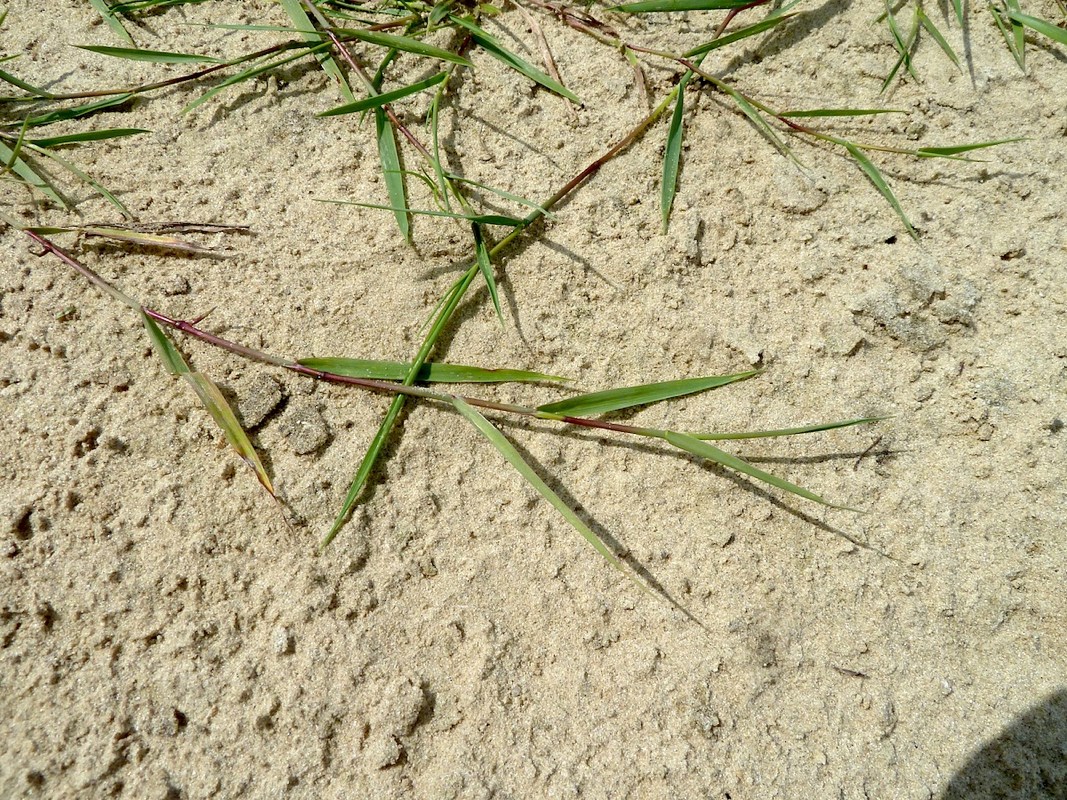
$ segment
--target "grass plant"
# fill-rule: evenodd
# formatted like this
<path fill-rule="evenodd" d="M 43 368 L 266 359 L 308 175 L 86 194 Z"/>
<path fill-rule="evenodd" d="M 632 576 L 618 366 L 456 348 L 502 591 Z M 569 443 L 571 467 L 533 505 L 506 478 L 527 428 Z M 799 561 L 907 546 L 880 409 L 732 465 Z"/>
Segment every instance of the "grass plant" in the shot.
<path fill-rule="evenodd" d="M 485 283 L 494 312 L 504 325 L 497 274 L 517 238 L 537 235 L 537 224 L 608 163 L 666 121 L 660 197 L 662 227 L 669 229 L 673 203 L 684 174 L 683 152 L 687 93 L 708 92 L 720 102 L 721 111 L 745 118 L 755 133 L 803 169 L 799 145 L 816 154 L 830 148 L 854 162 L 914 239 L 921 236 L 874 160 L 879 153 L 961 160 L 1004 141 L 909 147 L 854 140 L 825 127 L 840 118 L 898 113 L 889 108 L 825 108 L 782 110 L 703 67 L 709 56 L 791 22 L 800 0 L 775 5 L 765 0 L 647 0 L 596 11 L 546 0 L 527 0 L 522 11 L 528 20 L 540 14 L 618 51 L 632 68 L 638 85 L 647 92 L 646 62 L 676 70 L 677 80 L 626 133 L 545 199 L 537 202 L 459 177 L 443 158 L 438 120 L 457 71 L 474 69 L 471 52 L 478 50 L 570 105 L 582 103 L 561 77 L 544 35 L 538 36 L 544 70 L 518 55 L 488 30 L 486 20 L 502 11 L 488 4 L 391 0 L 375 5 L 304 0 L 278 0 L 291 25 L 223 25 L 219 27 L 285 35 L 288 39 L 230 59 L 137 47 L 134 35 L 138 18 L 181 3 L 158 0 L 118 3 L 90 0 L 121 44 L 81 46 L 99 57 L 190 67 L 189 72 L 143 85 L 62 93 L 39 88 L 2 69 L 0 79 L 18 92 L 0 98 L 0 165 L 42 204 L 77 211 L 64 185 L 71 179 L 105 198 L 126 222 L 100 225 L 21 225 L 4 211 L 4 219 L 109 295 L 139 314 L 153 345 L 170 372 L 186 381 L 264 488 L 274 496 L 271 479 L 224 397 L 206 376 L 190 368 L 167 334 L 167 328 L 245 358 L 318 379 L 394 396 L 321 545 L 328 545 L 339 533 L 364 493 L 404 405 L 411 400 L 436 403 L 457 411 L 610 563 L 638 578 L 546 484 L 484 412 L 547 420 L 562 426 L 655 440 L 798 497 L 830 507 L 843 508 L 796 484 L 762 470 L 709 442 L 805 434 L 877 421 L 871 417 L 751 432 L 689 432 L 632 426 L 600 418 L 604 414 L 723 387 L 756 376 L 753 372 L 662 381 L 589 393 L 528 407 L 443 390 L 446 383 L 553 382 L 560 378 L 525 369 L 496 370 L 433 361 L 443 335 L 475 282 Z M 300 60 L 314 59 L 335 86 L 339 99 L 318 114 L 324 125 L 354 125 L 371 114 L 387 203 L 332 197 L 323 201 L 391 213 L 404 240 L 412 240 L 411 214 L 427 215 L 469 230 L 471 255 L 457 278 L 438 301 L 418 349 L 406 363 L 337 357 L 293 357 L 268 354 L 201 329 L 198 320 L 183 320 L 143 306 L 49 237 L 71 233 L 213 256 L 182 235 L 182 225 L 163 230 L 140 227 L 120 200 L 62 153 L 98 141 L 144 134 L 141 128 L 94 128 L 89 124 L 101 112 L 176 86 L 189 93 L 188 112 L 227 91 Z M 703 45 L 669 53 L 620 36 L 614 23 L 631 15 L 686 12 L 716 15 L 713 35 Z M 960 62 L 940 28 L 916 0 L 909 25 L 900 25 L 904 4 L 886 5 L 884 16 L 900 59 L 886 76 L 884 90 L 902 73 L 918 79 L 911 58 L 920 31 L 926 31 L 953 62 Z M 1022 67 L 1026 30 L 1067 45 L 1063 27 L 1023 13 L 1015 0 L 989 9 Z M 392 107 L 397 102 L 420 103 L 426 110 L 427 130 L 414 131 Z M 523 209 L 513 215 L 479 207 L 471 188 L 485 190 Z M 412 178 L 428 186 L 438 208 L 414 208 L 407 199 Z M 397 85 L 391 78 L 399 62 L 417 62 L 421 79 Z M 81 132 L 47 137 L 39 131 L 61 121 L 87 124 Z M 962 27 L 966 16 L 960 0 L 953 0 L 956 23 Z"/>

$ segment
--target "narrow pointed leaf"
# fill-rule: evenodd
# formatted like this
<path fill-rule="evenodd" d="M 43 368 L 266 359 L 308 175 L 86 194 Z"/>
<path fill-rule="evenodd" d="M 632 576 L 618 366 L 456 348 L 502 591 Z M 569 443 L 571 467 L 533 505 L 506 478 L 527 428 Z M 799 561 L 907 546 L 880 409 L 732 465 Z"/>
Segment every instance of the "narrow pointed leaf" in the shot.
<path fill-rule="evenodd" d="M 133 46 L 134 42 L 132 38 L 105 0 L 89 0 L 90 4 L 102 17 L 112 31 L 121 39 Z"/>
<path fill-rule="evenodd" d="M 850 142 L 845 142 L 844 145 L 862 170 L 894 210 L 902 221 L 911 237 L 918 240 L 918 234 L 908 218 L 902 206 L 878 169 L 860 149 Z"/>
<path fill-rule="evenodd" d="M 919 21 L 941 48 L 946 55 L 954 64 L 957 68 L 961 68 L 960 62 L 954 51 L 940 31 L 926 13 L 919 6 L 915 12 Z"/>
<path fill-rule="evenodd" d="M 52 137 L 28 139 L 33 144 L 42 148 L 47 148 L 79 143 L 125 137 L 152 132 L 146 129 L 128 128 L 112 128 Z"/>
<path fill-rule="evenodd" d="M 868 417 L 782 429 L 757 431 L 716 433 L 693 433 L 687 434 L 693 438 L 704 441 L 743 440 L 747 439 L 789 436 L 830 430 L 857 425 L 878 422 L 889 417 Z"/>
<path fill-rule="evenodd" d="M 405 185 L 401 171 L 401 165 L 394 130 L 384 111 L 380 108 L 375 108 L 376 133 L 380 160 L 388 196 L 399 228 L 406 242 L 411 240 L 409 214 L 405 209 L 406 203 Z"/>
<path fill-rule="evenodd" d="M 980 143 L 941 147 L 922 147 L 917 150 L 916 154 L 922 157 L 947 157 L 970 151 L 992 147 L 1007 143 L 1023 141 L 1025 137 L 1015 137 L 1011 138 Z"/>
<path fill-rule="evenodd" d="M 495 369 L 444 363 L 427 363 L 422 365 L 415 380 L 422 383 L 492 383 L 515 382 L 559 382 L 567 379 L 537 372 L 508 369 Z M 411 369 L 411 363 L 378 360 L 322 357 L 298 359 L 298 363 L 311 368 L 345 376 L 381 380 L 403 380 Z"/>
<path fill-rule="evenodd" d="M 751 5 L 752 0 L 642 0 L 644 1 L 611 7 L 610 10 L 626 13 L 654 13 L 711 10 L 727 10 Z"/>
<path fill-rule="evenodd" d="M 521 205 L 537 211 L 543 216 L 549 219 L 556 219 L 556 217 L 552 212 L 541 205 L 535 202 L 523 197 L 486 184 L 482 183 L 451 173 L 447 173 L 443 176 L 454 182 L 459 182 L 479 188 Z"/>
<path fill-rule="evenodd" d="M 51 93 L 38 87 L 32 85 L 3 70 L 0 70 L 0 79 L 17 87 L 37 97 L 44 98 L 48 98 L 53 97 Z"/>
<path fill-rule="evenodd" d="M 720 86 L 725 89 L 741 110 L 757 129 L 761 133 L 783 154 L 792 158 L 792 152 L 777 133 L 755 107 L 741 94 L 723 82 Z"/>
<path fill-rule="evenodd" d="M 27 143 L 27 148 L 42 156 L 55 161 L 77 178 L 88 185 L 116 208 L 125 218 L 132 218 L 132 215 L 125 205 L 105 187 L 88 174 L 71 162 L 58 155 L 54 150 L 39 147 L 31 143 Z"/>
<path fill-rule="evenodd" d="M 1067 29 L 1062 28 L 1042 19 L 1021 13 L 1016 10 L 1008 10 L 1008 17 L 1014 22 L 1027 27 L 1063 45 L 1067 45 Z"/>
<path fill-rule="evenodd" d="M 448 76 L 447 72 L 442 71 L 434 76 L 407 86 L 358 100 L 317 114 L 320 117 L 325 117 L 355 113 L 383 106 L 441 83 Z"/>
<path fill-rule="evenodd" d="M 537 410 L 551 415 L 580 416 L 591 416 L 689 395 L 730 384 L 755 376 L 759 372 L 754 370 L 736 374 L 701 377 L 633 386 L 580 395 L 560 401 L 539 406 Z"/>
<path fill-rule="evenodd" d="M 814 502 L 835 508 L 846 508 L 829 502 L 812 492 L 758 468 L 751 464 L 706 442 L 685 434 L 667 431 L 664 436 L 669 443 L 680 449 L 746 475 L 750 477 Z"/>
<path fill-rule="evenodd" d="M 141 316 L 155 350 L 169 372 L 182 377 L 189 383 L 231 446 L 254 472 L 260 482 L 271 495 L 275 494 L 271 481 L 259 457 L 225 398 L 214 383 L 201 373 L 191 371 L 184 358 L 155 321 L 141 309 Z"/>
<path fill-rule="evenodd" d="M 952 0 L 952 4 L 956 14 L 958 22 L 961 28 L 965 27 L 964 8 L 963 4 L 964 0 Z"/>
<path fill-rule="evenodd" d="M 73 45 L 77 48 L 106 56 L 131 60 L 156 63 L 175 64 L 210 63 L 222 63 L 221 59 L 202 55 L 142 49 L 93 45 Z"/>
<path fill-rule="evenodd" d="M 661 228 L 664 233 L 668 231 L 671 210 L 676 192 L 680 163 L 681 147 L 684 131 L 684 111 L 685 89 L 694 73 L 688 69 L 682 76 L 678 84 L 674 107 L 668 131 L 663 163 L 661 189 Z"/>
<path fill-rule="evenodd" d="M 792 14 L 779 14 L 765 19 L 759 22 L 724 35 L 716 39 L 701 45 L 685 53 L 685 57 L 689 58 L 707 53 L 730 44 L 759 34 L 776 26 L 792 18 Z"/>
<path fill-rule="evenodd" d="M 348 205 L 410 214 L 451 218 L 469 221 L 473 223 L 497 225 L 515 227 L 522 224 L 523 220 L 503 215 L 491 214 L 465 214 L 453 212 L 413 209 L 402 206 L 390 206 L 352 201 L 325 199 L 320 199 L 320 202 Z"/>
<path fill-rule="evenodd" d="M 142 308 L 141 313 L 143 323 L 149 335 L 152 346 L 163 362 L 168 371 L 174 375 L 181 375 L 191 372 L 184 358 L 159 326 Z"/>
<path fill-rule="evenodd" d="M 889 0 L 885 0 L 886 16 L 894 43 L 903 64 L 912 78 L 918 81 L 918 77 L 913 68 L 911 60 L 911 50 L 914 45 L 914 38 L 910 41 L 905 41 L 892 10 Z M 899 68 L 900 62 L 894 69 L 893 74 Z"/>
<path fill-rule="evenodd" d="M 368 43 L 438 59 L 469 67 L 473 66 L 469 60 L 450 51 L 427 44 L 417 39 L 378 32 L 358 29 L 340 28 L 335 31 L 342 36 L 354 38 Z"/>
<path fill-rule="evenodd" d="M 637 582 L 618 558 L 581 519 L 540 477 L 505 436 L 498 430 L 480 413 L 460 398 L 456 397 L 453 402 L 458 411 L 474 425 L 493 445 L 504 457 L 536 490 L 543 498 L 549 502 L 608 563 Z"/>
<path fill-rule="evenodd" d="M 182 375 L 192 387 L 231 446 L 245 463 L 252 469 L 262 486 L 274 497 L 275 492 L 268 474 L 236 416 L 217 386 L 203 374 L 198 372 L 187 372 Z"/>
<path fill-rule="evenodd" d="M 500 306 L 494 272 L 490 259 L 488 251 L 481 233 L 480 226 L 476 223 L 472 223 L 472 231 L 475 239 L 477 263 L 488 288 L 493 305 L 502 326 L 504 321 Z"/>
<path fill-rule="evenodd" d="M 33 126 L 39 126 L 95 114 L 100 111 L 123 104 L 132 97 L 133 93 L 126 93 L 72 107 L 56 110 L 28 118 L 28 125 Z"/>
<path fill-rule="evenodd" d="M 352 91 L 343 71 L 330 53 L 328 47 L 315 48 L 316 56 L 322 69 L 336 82 L 344 99 L 349 102 L 353 102 L 357 99 Z M 302 31 L 313 31 L 315 27 L 305 11 L 300 0 L 278 0 L 296 27 Z M 302 33 L 301 35 L 307 42 L 323 42 L 322 34 L 317 33 Z"/>
<path fill-rule="evenodd" d="M 792 118 L 844 117 L 899 113 L 904 114 L 909 112 L 896 109 L 813 109 L 811 110 L 792 110 L 779 112 L 777 116 Z"/>
<path fill-rule="evenodd" d="M 32 168 L 29 163 L 7 146 L 4 142 L 0 140 L 0 165 L 5 167 L 9 166 L 11 170 L 28 185 L 42 193 L 58 205 L 64 208 L 68 208 L 69 204 L 51 184 L 48 180 Z"/>
<path fill-rule="evenodd" d="M 206 102 L 233 85 L 246 81 L 290 63 L 306 57 L 308 53 L 320 53 L 326 50 L 328 45 L 322 43 L 309 47 L 304 51 L 283 58 L 265 62 L 249 68 L 237 74 L 227 78 L 200 97 L 185 106 L 182 113 L 186 113 Z"/>
<path fill-rule="evenodd" d="M 468 31 L 471 37 L 480 47 L 503 63 L 553 92 L 580 104 L 580 99 L 564 86 L 546 74 L 515 54 L 507 50 L 500 42 L 469 19 L 455 15 L 450 15 L 449 20 Z"/>

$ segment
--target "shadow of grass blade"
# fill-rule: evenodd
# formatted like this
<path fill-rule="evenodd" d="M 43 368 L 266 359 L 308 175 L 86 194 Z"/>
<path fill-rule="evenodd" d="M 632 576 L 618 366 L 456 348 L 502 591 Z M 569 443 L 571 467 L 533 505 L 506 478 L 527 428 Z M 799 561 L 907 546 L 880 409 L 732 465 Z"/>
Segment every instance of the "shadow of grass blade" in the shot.
<path fill-rule="evenodd" d="M 798 496 L 829 507 L 850 510 L 856 510 L 831 503 L 812 492 L 758 468 L 749 463 L 706 442 L 685 434 L 669 431 L 665 431 L 665 439 L 675 447 L 733 470 Z"/>
<path fill-rule="evenodd" d="M 487 285 L 494 308 L 500 324 L 504 326 L 504 320 L 500 306 L 494 272 L 490 257 L 481 232 L 480 225 L 475 222 L 471 226 L 475 242 L 476 256 L 479 269 Z"/>
<path fill-rule="evenodd" d="M 685 90 L 693 75 L 692 71 L 687 70 L 682 76 L 678 84 L 673 112 L 669 126 L 662 170 L 661 197 L 661 232 L 668 232 L 671 210 L 676 192 L 680 166 L 681 146 L 684 133 L 684 112 Z"/>
<path fill-rule="evenodd" d="M 718 10 L 729 10 L 746 6 L 752 4 L 752 0 L 643 0 L 645 1 L 610 7 L 609 10 L 625 13 L 663 13 L 689 11 Z"/>
<path fill-rule="evenodd" d="M 133 48 L 129 48 L 93 45 L 73 45 L 80 49 L 106 56 L 130 60 L 169 64 L 224 63 L 221 59 L 201 55 Z"/>
<path fill-rule="evenodd" d="M 134 40 L 107 3 L 106 0 L 89 0 L 91 7 L 99 13 L 113 33 L 130 45 L 134 45 Z"/>
<path fill-rule="evenodd" d="M 647 405 L 665 400 L 689 395 L 720 387 L 753 377 L 759 372 L 754 370 L 730 375 L 710 376 L 632 386 L 579 395 L 564 400 L 538 406 L 538 411 L 554 415 L 579 416 L 591 416 L 643 405 Z"/>
<path fill-rule="evenodd" d="M 813 109 L 809 110 L 792 110 L 779 112 L 777 116 L 791 118 L 847 117 L 898 113 L 907 115 L 908 111 L 896 109 Z"/>
<path fill-rule="evenodd" d="M 644 587 L 624 566 L 618 558 L 582 520 L 540 477 L 502 433 L 498 430 L 481 414 L 460 398 L 456 397 L 453 402 L 457 410 L 477 428 L 504 457 L 536 490 L 541 496 L 551 504 L 606 561 L 640 586 Z"/>
<path fill-rule="evenodd" d="M 492 383 L 515 382 L 560 382 L 568 379 L 531 371 L 508 369 L 497 369 L 445 363 L 424 363 L 420 369 L 414 381 L 422 383 Z M 384 380 L 403 380 L 411 369 L 410 363 L 381 360 L 321 357 L 298 359 L 297 363 L 310 368 L 350 377 Z"/>
<path fill-rule="evenodd" d="M 881 421 L 890 418 L 885 416 L 876 416 L 824 423 L 782 429 L 740 432 L 712 433 L 690 433 L 686 435 L 702 441 L 714 441 L 737 440 L 790 436 L 824 431 Z"/>
<path fill-rule="evenodd" d="M 269 477 L 259 457 L 228 403 L 216 385 L 202 373 L 191 371 L 184 358 L 156 322 L 141 309 L 142 320 L 147 330 L 153 347 L 170 373 L 180 376 L 188 382 L 231 446 L 252 470 L 263 487 L 274 497 L 275 492 Z"/>
<path fill-rule="evenodd" d="M 582 100 L 564 86 L 543 72 L 508 50 L 496 39 L 468 18 L 458 16 L 453 14 L 448 17 L 453 23 L 466 30 L 474 41 L 484 50 L 506 65 L 553 92 L 580 105 Z"/>
<path fill-rule="evenodd" d="M 1009 10 L 1008 17 L 1014 22 L 1026 27 L 1055 41 L 1063 45 L 1067 46 L 1067 30 L 1042 19 L 1021 13 L 1014 10 Z"/>
<path fill-rule="evenodd" d="M 844 146 L 863 171 L 901 219 L 912 238 L 918 240 L 918 234 L 908 218 L 902 206 L 878 169 L 870 160 L 857 146 L 850 142 L 843 142 Z"/>
<path fill-rule="evenodd" d="M 379 107 L 375 109 L 375 120 L 378 149 L 388 196 L 399 228 L 405 241 L 411 242 L 410 222 L 406 208 L 406 195 L 400 159 L 393 127 L 383 109 Z"/>
<path fill-rule="evenodd" d="M 360 112 L 374 108 L 378 108 L 441 83 L 449 73 L 442 71 L 428 78 L 410 85 L 379 94 L 374 95 L 317 114 L 318 117 L 327 117 Z"/>

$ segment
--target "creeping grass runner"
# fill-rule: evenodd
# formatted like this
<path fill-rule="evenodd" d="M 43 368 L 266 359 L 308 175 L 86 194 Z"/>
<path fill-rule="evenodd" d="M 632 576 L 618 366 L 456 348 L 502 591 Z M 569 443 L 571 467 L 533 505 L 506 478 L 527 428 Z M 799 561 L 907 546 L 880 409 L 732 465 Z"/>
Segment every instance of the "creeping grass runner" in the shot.
<path fill-rule="evenodd" d="M 686 92 L 710 91 L 729 113 L 740 114 L 764 140 L 803 167 L 794 145 L 833 149 L 853 161 L 915 239 L 920 235 L 873 159 L 883 151 L 915 157 L 966 160 L 972 152 L 1004 142 L 996 141 L 905 148 L 845 138 L 815 125 L 843 117 L 892 113 L 893 109 L 779 109 L 703 68 L 711 54 L 789 23 L 800 0 L 774 5 L 766 0 L 649 0 L 622 5 L 599 13 L 547 0 L 528 0 L 522 12 L 535 31 L 537 11 L 621 53 L 634 72 L 636 84 L 647 92 L 644 64 L 648 59 L 677 71 L 678 81 L 633 128 L 550 196 L 539 202 L 461 178 L 445 164 L 437 123 L 458 71 L 473 69 L 472 51 L 479 50 L 572 107 L 582 102 L 561 77 L 544 36 L 539 36 L 544 70 L 522 58 L 486 29 L 485 18 L 501 12 L 494 6 L 391 0 L 368 9 L 351 3 L 279 0 L 290 25 L 227 25 L 223 28 L 280 33 L 293 38 L 229 59 L 137 47 L 128 24 L 137 15 L 180 3 L 168 0 L 115 3 L 90 0 L 121 44 L 84 47 L 95 56 L 188 66 L 191 72 L 140 86 L 64 93 L 41 89 L 2 69 L 0 79 L 20 91 L 0 99 L 0 162 L 5 173 L 42 201 L 71 211 L 75 207 L 52 170 L 66 173 L 109 201 L 126 222 L 96 225 L 20 226 L 4 212 L 3 218 L 109 295 L 139 314 L 153 344 L 169 371 L 188 382 L 233 447 L 273 497 L 271 479 L 222 394 L 208 378 L 190 367 L 168 337 L 167 328 L 245 358 L 317 379 L 393 395 L 393 399 L 321 544 L 328 545 L 340 532 L 360 500 L 406 401 L 413 399 L 449 407 L 470 424 L 610 563 L 644 587 L 645 582 L 547 485 L 491 420 L 492 415 L 517 415 L 617 436 L 650 438 L 815 504 L 843 508 L 805 488 L 758 468 L 711 442 L 805 434 L 877 421 L 869 417 L 772 430 L 740 432 L 693 432 L 637 427 L 600 418 L 603 414 L 711 390 L 755 377 L 755 372 L 670 380 L 579 395 L 529 408 L 442 389 L 453 383 L 552 382 L 560 379 L 535 371 L 440 363 L 431 358 L 472 285 L 484 281 L 495 314 L 504 325 L 497 274 L 511 246 L 520 236 L 537 236 L 537 224 L 567 197 L 667 117 L 659 201 L 662 225 L 667 230 L 682 171 Z M 371 115 L 387 202 L 328 197 L 321 200 L 391 213 L 403 239 L 411 241 L 411 215 L 423 214 L 466 227 L 472 253 L 462 271 L 436 305 L 422 341 L 409 363 L 350 358 L 278 356 L 222 338 L 199 327 L 199 320 L 183 320 L 143 306 L 48 237 L 68 233 L 211 255 L 179 234 L 195 228 L 180 224 L 151 228 L 137 224 L 117 197 L 58 151 L 104 139 L 119 139 L 145 133 L 140 128 L 98 128 L 57 136 L 38 136 L 38 130 L 55 122 L 85 120 L 168 87 L 213 85 L 189 99 L 187 110 L 208 103 L 228 89 L 303 59 L 315 59 L 341 97 L 319 113 L 324 125 L 345 125 Z M 676 54 L 624 39 L 607 19 L 681 11 L 721 14 L 706 43 Z M 900 59 L 887 76 L 883 90 L 902 74 L 915 76 L 910 57 L 920 30 L 926 31 L 955 63 L 959 60 L 938 26 L 917 0 L 910 27 L 901 25 L 902 6 L 886 6 L 884 14 Z M 1063 28 L 1023 13 L 1014 0 L 991 8 L 993 18 L 1023 66 L 1023 27 L 1064 45 Z M 523 216 L 484 211 L 473 198 L 472 185 L 524 208 Z M 417 101 L 428 107 L 426 141 L 392 107 Z M 400 60 L 419 59 L 419 80 L 392 86 L 388 75 Z M 412 178 L 428 186 L 437 208 L 414 208 L 407 201 Z M 430 44 L 426 39 L 442 29 L 452 32 L 450 48 Z M 958 24 L 964 20 L 962 5 L 953 1 Z"/>

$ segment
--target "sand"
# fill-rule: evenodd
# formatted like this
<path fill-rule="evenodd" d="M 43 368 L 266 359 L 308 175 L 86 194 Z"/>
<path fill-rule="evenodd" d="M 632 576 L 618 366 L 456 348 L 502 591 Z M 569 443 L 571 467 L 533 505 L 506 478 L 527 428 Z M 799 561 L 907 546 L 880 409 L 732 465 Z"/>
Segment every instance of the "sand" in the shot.
<path fill-rule="evenodd" d="M 906 78 L 878 95 L 895 55 L 875 2 L 807 2 L 791 26 L 705 62 L 741 89 L 777 107 L 892 107 L 908 112 L 834 127 L 860 140 L 912 147 L 1025 136 L 975 164 L 874 154 L 922 235 L 918 244 L 855 165 L 833 148 L 796 144 L 801 171 L 711 91 L 690 92 L 680 186 L 669 233 L 661 234 L 658 201 L 665 121 L 595 176 L 506 257 L 499 271 L 506 325 L 497 322 L 484 287 L 472 293 L 437 358 L 571 376 L 582 390 L 763 367 L 758 379 L 615 418 L 688 430 L 767 428 L 868 415 L 893 415 L 877 425 L 732 448 L 785 477 L 865 514 L 827 509 L 709 467 L 660 445 L 495 418 L 543 477 L 694 617 L 697 623 L 622 578 L 454 411 L 427 403 L 411 404 L 365 499 L 330 550 L 316 553 L 389 399 L 294 376 L 179 338 L 189 362 L 219 383 L 241 412 L 288 509 L 280 512 L 232 452 L 187 387 L 164 372 L 136 316 L 7 227 L 0 245 L 0 797 L 627 798 L 866 798 L 1063 797 L 1067 791 L 1067 617 L 1063 600 L 1067 482 L 1067 250 L 1067 74 L 1064 51 L 1033 38 L 1021 73 L 983 7 L 972 10 L 962 73 L 924 36 L 914 58 L 922 83 Z M 208 237 L 232 258 L 196 258 L 55 237 L 138 300 L 223 335 L 279 354 L 410 359 L 431 308 L 470 256 L 470 235 L 459 223 L 416 217 L 413 247 L 403 244 L 390 213 L 318 203 L 316 197 L 385 203 L 371 123 L 313 115 L 341 102 L 321 70 L 302 62 L 180 113 L 202 88 L 171 89 L 98 118 L 96 126 L 150 128 L 150 135 L 82 147 L 69 156 L 120 195 L 139 220 L 247 224 L 252 234 Z M 538 15 L 565 81 L 585 102 L 577 111 L 477 50 L 442 113 L 442 145 L 455 172 L 531 198 L 545 198 L 630 129 L 649 108 L 621 54 Z M 119 43 L 86 3 L 12 1 L 4 28 L 5 69 L 35 84 L 91 89 L 179 74 L 184 68 L 110 60 L 68 45 Z M 197 5 L 147 17 L 134 31 L 140 47 L 231 57 L 278 40 L 279 34 L 220 31 L 195 22 L 285 23 L 280 6 L 252 3 Z M 602 12 L 632 41 L 679 51 L 705 41 L 716 14 L 624 20 Z M 33 225 L 115 220 L 114 210 L 83 187 L 67 184 L 82 216 L 39 205 L 8 181 L 1 209 Z M 514 9 L 487 24 L 508 45 L 539 63 L 536 39 Z M 469 394 L 534 404 L 565 396 L 552 386 L 468 387 Z M 650 96 L 663 97 L 676 73 L 650 60 Z M 428 71 L 404 58 L 390 74 L 397 86 Z M 423 136 L 425 100 L 400 106 Z M 413 178 L 412 205 L 433 208 L 428 192 Z M 1054 3 L 1035 1 L 1029 11 L 1053 18 Z M 941 26 L 963 54 L 958 26 Z"/>

